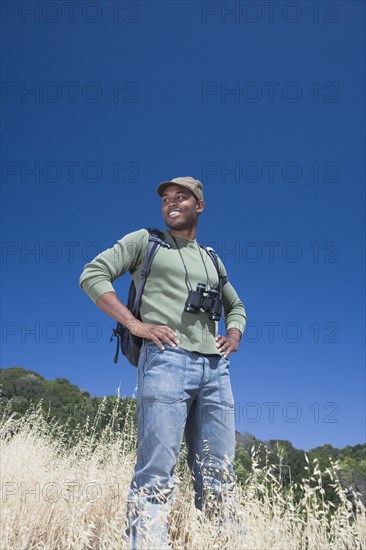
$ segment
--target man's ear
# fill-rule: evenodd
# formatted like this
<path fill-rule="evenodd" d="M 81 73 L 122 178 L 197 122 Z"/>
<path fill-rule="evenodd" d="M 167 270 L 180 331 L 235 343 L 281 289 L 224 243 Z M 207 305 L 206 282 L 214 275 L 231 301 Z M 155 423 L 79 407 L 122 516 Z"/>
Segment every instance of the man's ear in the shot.
<path fill-rule="evenodd" d="M 203 200 L 197 200 L 196 203 L 196 212 L 199 213 L 203 212 L 205 205 L 205 204 Z"/>

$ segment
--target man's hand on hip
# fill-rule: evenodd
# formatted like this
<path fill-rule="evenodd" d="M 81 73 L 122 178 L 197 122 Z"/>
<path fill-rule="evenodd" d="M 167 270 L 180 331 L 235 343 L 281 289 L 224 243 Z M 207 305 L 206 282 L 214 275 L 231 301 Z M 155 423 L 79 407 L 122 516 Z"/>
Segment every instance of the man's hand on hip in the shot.
<path fill-rule="evenodd" d="M 222 354 L 226 360 L 230 354 L 237 351 L 239 346 L 240 341 L 242 334 L 240 330 L 233 328 L 229 328 L 226 336 L 222 336 L 220 335 L 216 336 L 216 344 L 218 351 Z"/>
<path fill-rule="evenodd" d="M 162 340 L 171 346 L 175 347 L 179 342 L 176 332 L 166 325 L 159 325 L 144 323 L 134 317 L 128 308 L 121 303 L 115 292 L 110 291 L 103 294 L 97 299 L 96 304 L 102 310 L 113 318 L 118 321 L 130 330 L 131 333 L 137 336 L 151 340 L 157 344 L 161 350 L 165 349 L 160 340 Z"/>
<path fill-rule="evenodd" d="M 165 325 L 157 325 L 143 322 L 136 320 L 126 325 L 129 331 L 133 334 L 139 337 L 144 338 L 151 340 L 156 343 L 161 350 L 165 349 L 163 345 L 160 340 L 162 340 L 172 347 L 176 347 L 179 343 L 178 337 L 176 332 L 169 327 Z"/>

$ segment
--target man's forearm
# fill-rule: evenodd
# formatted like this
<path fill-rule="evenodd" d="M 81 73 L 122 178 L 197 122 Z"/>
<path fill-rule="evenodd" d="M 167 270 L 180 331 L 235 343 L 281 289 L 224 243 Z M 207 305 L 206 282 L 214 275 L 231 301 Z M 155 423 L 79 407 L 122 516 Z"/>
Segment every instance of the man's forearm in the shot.
<path fill-rule="evenodd" d="M 136 326 L 139 322 L 132 314 L 128 308 L 121 303 L 117 296 L 115 292 L 106 292 L 99 297 L 95 302 L 98 307 L 108 315 L 128 328 L 131 329 L 132 326 Z"/>
<path fill-rule="evenodd" d="M 95 302 L 98 307 L 111 317 L 123 324 L 134 335 L 154 341 L 162 351 L 164 347 L 160 340 L 163 340 L 169 345 L 176 347 L 179 343 L 177 335 L 171 328 L 165 325 L 156 325 L 142 322 L 134 317 L 128 308 L 121 303 L 115 292 L 106 292 L 99 297 Z"/>
<path fill-rule="evenodd" d="M 231 338 L 239 344 L 240 341 L 242 337 L 242 333 L 239 329 L 232 327 L 227 330 L 227 337 Z"/>

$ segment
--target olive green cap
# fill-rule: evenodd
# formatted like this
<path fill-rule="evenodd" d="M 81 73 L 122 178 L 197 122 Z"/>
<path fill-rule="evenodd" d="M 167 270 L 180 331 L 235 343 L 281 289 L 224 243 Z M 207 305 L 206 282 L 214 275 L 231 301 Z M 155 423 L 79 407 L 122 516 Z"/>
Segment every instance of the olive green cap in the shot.
<path fill-rule="evenodd" d="M 202 182 L 189 176 L 184 177 L 178 177 L 173 179 L 169 181 L 165 181 L 159 184 L 157 188 L 157 194 L 161 197 L 165 187 L 169 185 L 178 185 L 189 189 L 198 200 L 203 200 L 203 187 Z"/>

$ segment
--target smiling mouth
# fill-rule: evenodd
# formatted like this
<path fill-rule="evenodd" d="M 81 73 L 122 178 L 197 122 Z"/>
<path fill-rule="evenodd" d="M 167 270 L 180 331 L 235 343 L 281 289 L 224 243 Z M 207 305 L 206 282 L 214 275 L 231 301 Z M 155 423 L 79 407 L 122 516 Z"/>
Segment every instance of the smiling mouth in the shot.
<path fill-rule="evenodd" d="M 181 212 L 177 210 L 173 210 L 175 211 L 171 211 L 168 215 L 168 217 L 174 218 L 181 214 Z"/>

